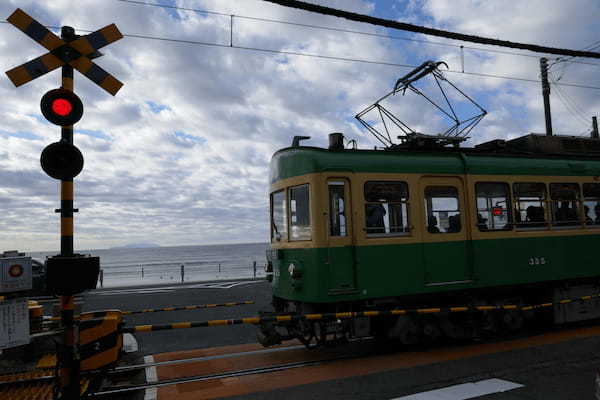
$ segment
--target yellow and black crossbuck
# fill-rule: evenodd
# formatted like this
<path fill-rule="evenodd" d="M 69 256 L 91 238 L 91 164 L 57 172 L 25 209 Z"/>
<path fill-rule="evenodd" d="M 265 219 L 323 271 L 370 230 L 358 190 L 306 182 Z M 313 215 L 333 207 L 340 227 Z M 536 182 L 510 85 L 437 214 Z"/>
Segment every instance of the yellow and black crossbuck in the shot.
<path fill-rule="evenodd" d="M 92 61 L 89 57 L 99 49 L 124 37 L 114 23 L 94 32 L 69 42 L 60 38 L 20 9 L 18 9 L 6 20 L 48 50 L 49 52 L 22 65 L 5 72 L 13 84 L 18 87 L 66 64 L 70 65 L 109 93 L 114 96 L 123 85 L 120 81 Z"/>

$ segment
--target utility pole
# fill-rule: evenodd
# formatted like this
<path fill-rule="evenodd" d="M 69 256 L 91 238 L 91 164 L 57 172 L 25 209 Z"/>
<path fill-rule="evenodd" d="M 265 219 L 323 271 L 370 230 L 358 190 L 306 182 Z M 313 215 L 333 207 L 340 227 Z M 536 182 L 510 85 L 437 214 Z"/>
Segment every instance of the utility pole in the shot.
<path fill-rule="evenodd" d="M 592 126 L 593 128 L 591 133 L 591 137 L 597 139 L 599 139 L 600 137 L 598 127 L 597 117 L 593 115 L 592 120 Z"/>
<path fill-rule="evenodd" d="M 553 136 L 552 129 L 552 125 L 550 103 L 550 86 L 548 80 L 548 59 L 544 57 L 540 59 L 541 78 L 542 86 L 542 91 L 544 103 L 544 107 L 546 130 L 546 136 Z"/>

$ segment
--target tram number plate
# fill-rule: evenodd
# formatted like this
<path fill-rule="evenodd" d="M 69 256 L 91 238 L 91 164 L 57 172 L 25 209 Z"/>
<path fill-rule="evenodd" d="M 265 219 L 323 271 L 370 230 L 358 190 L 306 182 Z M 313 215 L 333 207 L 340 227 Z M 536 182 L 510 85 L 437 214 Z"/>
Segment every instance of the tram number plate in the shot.
<path fill-rule="evenodd" d="M 531 266 L 543 265 L 547 264 L 547 259 L 546 261 L 545 257 L 530 257 L 528 261 L 528 264 Z"/>
<path fill-rule="evenodd" d="M 15 299 L 17 300 L 0 301 L 0 349 L 4 349 L 18 346 L 26 344 L 30 342 L 29 329 L 29 318 L 28 303 L 26 299 Z"/>

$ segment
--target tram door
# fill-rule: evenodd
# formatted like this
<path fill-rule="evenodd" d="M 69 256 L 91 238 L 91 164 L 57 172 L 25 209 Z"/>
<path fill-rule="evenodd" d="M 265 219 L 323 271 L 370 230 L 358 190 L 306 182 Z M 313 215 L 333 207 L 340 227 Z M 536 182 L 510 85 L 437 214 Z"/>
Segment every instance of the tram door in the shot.
<path fill-rule="evenodd" d="M 470 282 L 472 274 L 468 254 L 468 222 L 463 180 L 457 177 L 423 177 L 420 182 L 420 187 L 423 204 L 423 213 L 422 246 L 425 277 L 425 284 L 431 286 L 451 285 Z"/>
<path fill-rule="evenodd" d="M 328 202 L 327 221 L 329 280 L 329 291 L 333 293 L 338 292 L 344 292 L 352 290 L 356 288 L 355 263 L 355 251 L 353 238 L 351 205 L 350 198 L 350 183 L 348 179 L 344 178 L 329 178 L 327 181 L 327 194 Z"/>

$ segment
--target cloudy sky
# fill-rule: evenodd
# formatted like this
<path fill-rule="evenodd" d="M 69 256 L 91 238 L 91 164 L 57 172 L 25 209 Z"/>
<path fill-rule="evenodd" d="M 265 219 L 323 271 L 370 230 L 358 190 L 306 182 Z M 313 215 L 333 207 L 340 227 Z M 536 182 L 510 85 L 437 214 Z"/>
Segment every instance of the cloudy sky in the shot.
<path fill-rule="evenodd" d="M 427 60 L 446 60 L 450 71 L 443 74 L 482 105 L 490 113 L 471 135 L 470 143 L 545 131 L 541 93 L 539 80 L 539 54 L 459 42 L 396 31 L 281 7 L 258 0 L 141 0 L 180 8 L 165 8 L 118 0 L 3 0 L 0 4 L 0 17 L 7 18 L 18 6 L 46 26 L 73 25 L 82 35 L 114 22 L 126 37 L 102 50 L 104 56 L 95 61 L 125 84 L 114 98 L 76 72 L 75 87 L 85 106 L 84 116 L 76 126 L 75 143 L 85 155 L 85 169 L 76 179 L 75 248 L 82 250 L 149 242 L 165 246 L 268 241 L 268 163 L 273 152 L 290 144 L 294 135 L 312 136 L 311 145 L 326 146 L 328 132 L 342 132 L 365 149 L 378 144 L 355 120 L 353 116 L 391 89 L 396 80 L 411 70 L 398 65 L 417 65 Z M 41 149 L 60 138 L 60 128 L 46 122 L 38 109 L 42 94 L 60 85 L 60 70 L 55 71 L 16 89 L 4 74 L 0 80 L 0 207 L 0 250 L 54 250 L 59 249 L 58 182 L 43 174 L 39 164 Z M 596 0 L 532 0 L 526 2 L 447 0 L 310 0 L 325 5 L 384 18 L 477 35 L 557 47 L 600 50 L 600 3 Z M 556 63 L 556 56 L 550 56 L 551 79 L 567 85 L 552 87 L 553 124 L 556 134 L 586 135 L 591 128 L 591 117 L 600 113 L 600 59 L 566 59 Z M 0 66 L 3 72 L 42 54 L 46 50 L 7 22 L 0 24 Z M 394 106 L 416 130 L 435 134 L 437 119 L 413 102 L 401 98 Z M 336 28 L 329 31 L 299 24 Z M 523 79 L 501 79 L 490 75 Z"/>

